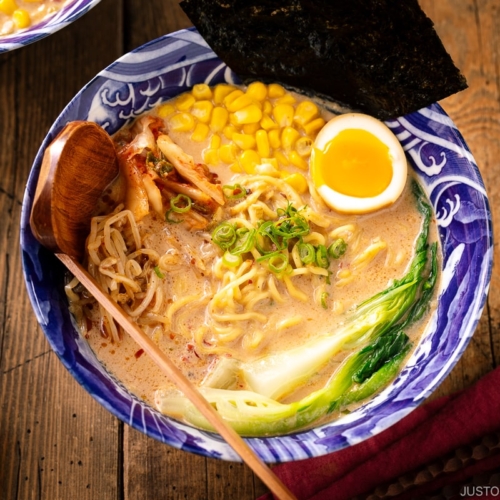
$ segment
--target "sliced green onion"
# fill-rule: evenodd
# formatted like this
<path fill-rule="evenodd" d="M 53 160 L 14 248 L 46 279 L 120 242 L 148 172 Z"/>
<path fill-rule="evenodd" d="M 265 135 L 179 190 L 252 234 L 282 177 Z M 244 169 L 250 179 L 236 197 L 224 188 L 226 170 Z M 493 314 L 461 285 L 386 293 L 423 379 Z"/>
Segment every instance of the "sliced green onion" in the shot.
<path fill-rule="evenodd" d="M 254 229 L 249 230 L 246 228 L 240 228 L 236 230 L 236 240 L 234 246 L 231 250 L 232 255 L 240 255 L 249 252 L 255 246 L 256 234 L 256 230 Z"/>
<path fill-rule="evenodd" d="M 234 185 L 226 185 L 222 186 L 222 189 L 225 196 L 229 199 L 237 199 L 245 197 L 247 194 L 247 190 L 238 183 Z M 230 191 L 230 194 L 227 194 L 226 191 Z"/>
<path fill-rule="evenodd" d="M 276 234 L 276 230 L 275 225 L 273 221 L 265 221 L 259 226 L 258 230 L 258 234 L 262 236 L 270 239 L 277 249 L 283 250 L 287 247 L 288 243 L 281 238 L 280 235 Z"/>
<path fill-rule="evenodd" d="M 227 222 L 223 222 L 218 226 L 215 229 L 212 234 L 212 239 L 221 249 L 226 250 L 230 248 L 235 242 L 237 237 L 235 226 Z"/>
<path fill-rule="evenodd" d="M 277 208 L 276 212 L 277 212 L 278 217 L 289 217 L 293 216 L 298 213 L 298 211 L 293 205 L 290 201 L 285 209 L 281 208 Z"/>
<path fill-rule="evenodd" d="M 146 163 L 147 167 L 153 169 L 159 176 L 164 178 L 168 176 L 168 175 L 174 168 L 172 164 L 165 159 L 162 153 L 158 159 L 152 151 L 148 151 L 146 157 Z"/>
<path fill-rule="evenodd" d="M 284 272 L 287 268 L 289 263 L 289 258 L 287 254 L 282 253 L 272 256 L 268 261 L 269 269 L 273 272 L 277 274 Z"/>
<path fill-rule="evenodd" d="M 274 228 L 274 233 L 286 239 L 290 239 L 293 238 L 307 235 L 309 233 L 310 229 L 308 222 L 302 217 L 297 215 L 283 219 L 281 219 L 274 224 L 275 230 Z"/>
<path fill-rule="evenodd" d="M 228 267 L 235 267 L 239 266 L 242 262 L 242 258 L 241 255 L 235 255 L 228 251 L 226 251 L 223 256 L 222 259 L 223 264 Z"/>
<path fill-rule="evenodd" d="M 186 195 L 182 194 L 178 194 L 175 198 L 171 199 L 170 202 L 171 210 L 177 213 L 185 213 L 190 210 L 192 205 L 192 201 L 190 197 Z"/>
<path fill-rule="evenodd" d="M 315 249 L 313 245 L 309 243 L 299 243 L 298 247 L 299 255 L 301 260 L 304 265 L 308 265 L 314 263 L 316 259 L 316 253 Z"/>
<path fill-rule="evenodd" d="M 317 246 L 316 253 L 316 263 L 319 267 L 327 269 L 329 265 L 329 260 L 328 258 L 326 246 L 321 244 Z"/>
<path fill-rule="evenodd" d="M 152 151 L 148 151 L 146 155 L 146 163 L 149 167 L 150 163 L 152 167 L 156 164 L 158 160 Z"/>
<path fill-rule="evenodd" d="M 326 284 L 331 285 L 331 281 L 330 278 L 331 274 L 332 274 L 330 270 L 328 270 L 328 274 L 325 278 L 325 280 Z"/>
<path fill-rule="evenodd" d="M 160 266 L 155 266 L 154 269 L 155 274 L 161 279 L 164 279 L 165 277 L 163 273 L 161 271 L 159 267 Z"/>
<path fill-rule="evenodd" d="M 272 251 L 274 252 L 269 252 L 256 259 L 256 262 L 261 262 L 269 259 L 275 256 L 282 254 L 282 252 L 280 251 Z"/>
<path fill-rule="evenodd" d="M 337 238 L 328 248 L 328 256 L 329 256 L 334 259 L 337 259 L 344 255 L 347 249 L 347 243 L 341 238 Z"/>
<path fill-rule="evenodd" d="M 182 222 L 184 220 L 182 219 L 172 219 L 170 216 L 171 212 L 172 214 L 172 209 L 169 209 L 165 214 L 165 220 L 168 222 L 177 224 Z"/>
<path fill-rule="evenodd" d="M 267 260 L 269 269 L 273 272 L 277 274 L 281 273 L 287 269 L 289 263 L 289 259 L 288 254 L 280 251 L 276 251 L 263 256 L 258 258 L 256 262 L 261 262 Z"/>
<path fill-rule="evenodd" d="M 321 295 L 321 306 L 325 309 L 329 308 L 328 307 L 327 303 L 327 299 L 329 295 L 329 293 L 327 292 L 323 292 Z"/>

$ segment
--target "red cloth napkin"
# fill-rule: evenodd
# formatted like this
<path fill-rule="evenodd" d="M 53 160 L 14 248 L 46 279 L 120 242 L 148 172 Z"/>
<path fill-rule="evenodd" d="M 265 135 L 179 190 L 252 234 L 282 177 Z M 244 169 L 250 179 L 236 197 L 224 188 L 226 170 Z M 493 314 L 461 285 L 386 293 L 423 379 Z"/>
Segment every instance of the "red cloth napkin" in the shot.
<path fill-rule="evenodd" d="M 421 406 L 406 417 L 385 431 L 357 445 L 320 457 L 278 465 L 272 469 L 300 500 L 332 500 L 394 498 L 401 500 L 421 498 L 494 498 L 500 500 L 500 367 L 485 376 L 472 387 L 457 394 L 436 400 Z M 259 500 L 271 500 L 275 497 L 270 493 L 259 498 Z"/>

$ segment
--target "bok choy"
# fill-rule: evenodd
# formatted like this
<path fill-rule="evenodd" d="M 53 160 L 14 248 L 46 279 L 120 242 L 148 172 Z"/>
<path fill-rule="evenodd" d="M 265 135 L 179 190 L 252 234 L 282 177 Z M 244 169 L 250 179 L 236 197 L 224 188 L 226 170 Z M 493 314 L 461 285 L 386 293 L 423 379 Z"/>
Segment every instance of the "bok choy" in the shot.
<path fill-rule="evenodd" d="M 323 365 L 341 350 L 356 348 L 365 342 L 382 334 L 403 318 L 414 303 L 419 289 L 424 279 L 423 275 L 428 259 L 428 238 L 431 210 L 419 185 L 414 183 L 414 190 L 419 211 L 423 216 L 422 228 L 416 242 L 415 255 L 408 273 L 401 279 L 394 282 L 392 286 L 379 293 L 357 306 L 353 314 L 336 331 L 314 339 L 305 344 L 294 349 L 269 355 L 251 362 L 242 364 L 240 368 L 245 382 L 253 391 L 274 399 L 280 399 L 308 380 Z M 436 274 L 434 267 L 430 272 Z"/>
<path fill-rule="evenodd" d="M 239 433 L 246 436 L 260 436 L 287 433 L 307 426 L 333 412 L 370 396 L 388 384 L 396 375 L 412 344 L 404 330 L 421 318 L 428 308 L 437 279 L 437 244 L 428 245 L 428 238 L 431 210 L 420 187 L 414 182 L 414 190 L 419 211 L 423 214 L 423 224 L 416 242 L 414 258 L 406 275 L 386 289 L 360 304 L 344 324 L 334 332 L 311 341 L 305 345 L 282 353 L 273 353 L 250 363 L 240 363 L 235 360 L 222 364 L 220 369 L 200 391 L 228 423 Z M 278 402 L 279 398 L 293 391 L 320 369 L 340 350 L 351 352 L 340 365 L 325 386 L 298 401 L 286 404 Z M 209 424 L 186 398 L 178 392 L 158 390 L 156 394 L 156 405 L 161 412 L 176 416 L 199 427 L 209 429 Z M 242 377 L 251 390 L 233 390 L 235 377 Z"/>

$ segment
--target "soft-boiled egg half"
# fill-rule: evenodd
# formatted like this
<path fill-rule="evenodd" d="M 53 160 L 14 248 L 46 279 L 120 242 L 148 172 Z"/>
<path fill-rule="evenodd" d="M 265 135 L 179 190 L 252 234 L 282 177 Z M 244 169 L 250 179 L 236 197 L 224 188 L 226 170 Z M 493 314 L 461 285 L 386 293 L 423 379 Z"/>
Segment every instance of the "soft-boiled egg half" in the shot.
<path fill-rule="evenodd" d="M 393 204 L 401 194 L 405 186 L 407 177 L 407 163 L 405 154 L 397 138 L 385 124 L 370 116 L 357 113 L 347 113 L 335 117 L 325 124 L 316 137 L 311 155 L 310 163 L 311 177 L 318 192 L 328 206 L 334 210 L 342 213 L 357 214 L 368 213 Z"/>

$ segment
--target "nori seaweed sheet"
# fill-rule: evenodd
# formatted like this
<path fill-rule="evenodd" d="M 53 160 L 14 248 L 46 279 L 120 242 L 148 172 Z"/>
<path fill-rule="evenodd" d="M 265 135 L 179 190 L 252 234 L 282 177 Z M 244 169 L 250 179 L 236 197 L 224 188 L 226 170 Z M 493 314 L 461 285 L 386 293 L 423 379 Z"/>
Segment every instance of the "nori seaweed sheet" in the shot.
<path fill-rule="evenodd" d="M 200 33 L 218 56 L 244 81 L 259 80 L 280 82 L 286 85 L 325 95 L 341 104 L 384 120 L 410 113 L 466 88 L 466 81 L 454 64 L 434 29 L 432 21 L 423 13 L 416 0 L 183 0 L 180 4 Z"/>

